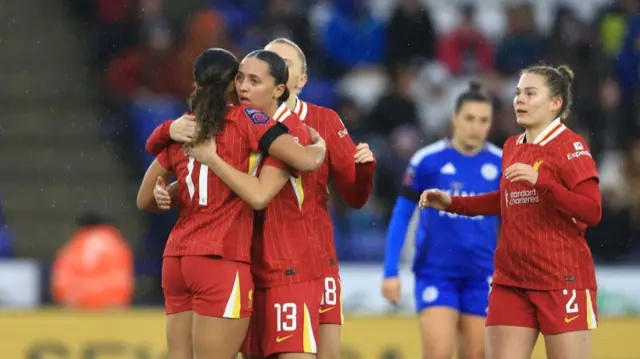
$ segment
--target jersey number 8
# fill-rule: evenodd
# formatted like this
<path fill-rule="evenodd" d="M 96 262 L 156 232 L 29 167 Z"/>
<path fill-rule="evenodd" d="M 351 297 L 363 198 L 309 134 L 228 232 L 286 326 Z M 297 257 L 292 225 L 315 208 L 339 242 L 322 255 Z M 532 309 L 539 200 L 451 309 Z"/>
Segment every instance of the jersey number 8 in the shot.
<path fill-rule="evenodd" d="M 330 277 L 326 277 L 324 285 L 325 289 L 324 290 L 324 294 L 322 297 L 321 304 L 322 306 L 327 305 L 333 306 L 337 304 L 337 284 L 335 278 Z"/>

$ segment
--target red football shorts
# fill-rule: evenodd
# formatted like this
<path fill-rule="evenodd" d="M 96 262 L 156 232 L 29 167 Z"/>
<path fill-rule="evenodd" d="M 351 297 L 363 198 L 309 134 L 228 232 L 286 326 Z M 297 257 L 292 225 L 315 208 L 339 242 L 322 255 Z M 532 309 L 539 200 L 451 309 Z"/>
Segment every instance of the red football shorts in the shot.
<path fill-rule="evenodd" d="M 324 294 L 321 301 L 320 310 L 320 324 L 333 324 L 342 325 L 344 322 L 342 300 L 342 290 L 341 279 L 339 275 L 335 274 L 336 275 L 328 275 L 323 279 L 324 283 Z"/>
<path fill-rule="evenodd" d="M 283 353 L 317 353 L 317 338 L 319 327 L 319 318 L 320 302 L 322 298 L 324 285 L 324 278 L 316 280 L 298 283 L 290 285 L 256 290 L 254 294 L 254 304 L 255 312 L 252 316 L 250 326 L 242 349 L 242 353 L 251 357 L 267 357 L 274 354 Z"/>
<path fill-rule="evenodd" d="M 539 330 L 542 334 L 550 335 L 576 331 L 597 329 L 597 319 L 596 290 L 582 289 L 574 289 L 551 291 L 536 291 L 498 285 L 493 285 L 489 298 L 489 307 L 486 320 L 486 326 L 513 326 L 534 328 Z"/>
<path fill-rule="evenodd" d="M 186 256 L 182 257 L 163 257 L 162 278 L 162 285 L 165 297 L 166 313 L 168 315 L 192 310 L 197 313 L 204 316 L 228 318 L 240 318 L 249 317 L 252 312 L 252 295 L 254 287 L 249 264 L 227 260 L 213 256 Z"/>

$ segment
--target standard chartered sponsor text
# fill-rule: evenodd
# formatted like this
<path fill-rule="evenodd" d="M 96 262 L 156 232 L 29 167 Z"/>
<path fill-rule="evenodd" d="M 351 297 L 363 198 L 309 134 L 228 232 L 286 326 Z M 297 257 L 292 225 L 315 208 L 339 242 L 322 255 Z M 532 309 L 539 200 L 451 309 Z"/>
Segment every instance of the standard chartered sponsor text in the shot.
<path fill-rule="evenodd" d="M 537 193 L 535 189 L 528 189 L 520 191 L 509 192 L 509 205 L 526 204 L 537 203 L 539 200 Z"/>

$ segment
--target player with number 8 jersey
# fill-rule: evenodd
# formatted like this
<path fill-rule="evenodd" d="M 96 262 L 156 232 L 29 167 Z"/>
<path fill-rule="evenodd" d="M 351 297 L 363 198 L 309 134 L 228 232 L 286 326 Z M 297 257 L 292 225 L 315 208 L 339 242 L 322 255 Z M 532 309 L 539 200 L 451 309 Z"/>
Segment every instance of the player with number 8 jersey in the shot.
<path fill-rule="evenodd" d="M 176 174 L 179 192 L 176 200 L 180 216 L 170 235 L 164 252 L 162 282 L 165 297 L 167 314 L 175 318 L 169 321 L 168 331 L 173 334 L 172 325 L 183 319 L 174 315 L 191 311 L 208 319 L 197 321 L 203 329 L 193 334 L 194 342 L 203 342 L 204 338 L 197 339 L 197 335 L 216 335 L 218 340 L 202 353 L 238 353 L 244 337 L 253 305 L 252 295 L 254 287 L 250 268 L 253 231 L 253 211 L 215 175 L 201 159 L 213 149 L 235 169 L 251 174 L 256 172 L 260 153 L 287 153 L 284 157 L 290 159 L 289 165 L 313 162 L 313 167 L 299 169 L 312 170 L 319 165 L 324 157 L 323 144 L 317 151 L 302 147 L 287 133 L 288 129 L 256 108 L 248 106 L 227 106 L 226 99 L 236 97 L 233 86 L 217 87 L 227 81 L 231 86 L 238 69 L 237 59 L 226 50 L 210 49 L 199 56 L 194 65 L 194 75 L 197 85 L 190 104 L 195 111 L 199 129 L 193 142 L 188 144 L 171 143 L 163 148 L 146 173 L 138 197 L 138 208 L 149 210 L 158 209 L 152 193 L 155 178 L 169 179 Z M 156 140 L 168 142 L 170 123 L 153 131 Z M 217 318 L 245 319 L 245 321 L 209 321 Z M 170 353 L 172 349 L 172 338 L 181 334 L 169 335 Z M 197 356 L 210 357 L 210 354 L 199 354 Z M 157 149 L 162 146 L 149 146 Z"/>
<path fill-rule="evenodd" d="M 316 235 L 311 217 L 316 188 L 315 177 L 309 174 L 301 174 L 271 157 L 261 162 L 257 171 L 258 179 L 240 170 L 214 149 L 202 161 L 237 195 L 257 210 L 265 210 L 255 214 L 254 239 L 252 245 L 252 271 L 256 289 L 253 295 L 253 306 L 255 311 L 252 317 L 251 328 L 243 352 L 258 357 L 281 353 L 304 353 L 315 354 L 319 320 L 318 316 L 322 292 L 321 276 L 327 271 L 328 261 L 325 252 Z M 245 103 L 260 107 L 277 122 L 284 125 L 299 143 L 305 145 L 312 140 L 306 128 L 299 118 L 289 110 L 283 100 L 289 94 L 281 93 L 274 99 L 273 90 L 281 91 L 285 87 L 279 83 L 286 82 L 287 67 L 282 58 L 272 52 L 260 51 L 250 54 L 243 60 L 236 78 L 238 97 Z M 148 143 L 148 148 L 162 147 L 162 143 Z"/>
<path fill-rule="evenodd" d="M 311 174 L 316 178 L 316 196 L 306 199 L 314 203 L 312 221 L 322 246 L 326 252 L 329 263 L 324 278 L 324 292 L 320 310 L 321 336 L 320 351 L 327 350 L 320 356 L 338 356 L 340 346 L 335 343 L 322 343 L 323 340 L 340 343 L 340 326 L 343 322 L 342 299 L 342 285 L 339 273 L 339 265 L 334 241 L 333 224 L 328 208 L 329 192 L 329 180 L 332 179 L 341 198 L 352 208 L 361 208 L 367 201 L 372 191 L 376 164 L 375 158 L 366 144 L 355 145 L 338 114 L 333 110 L 304 101 L 297 96 L 304 87 L 306 80 L 306 57 L 298 45 L 285 38 L 277 38 L 269 43 L 265 49 L 276 53 L 285 59 L 289 66 L 289 81 L 287 85 L 292 94 L 287 103 L 292 112 L 296 114 L 305 125 L 313 127 L 327 142 L 327 155 L 322 166 Z M 330 334 L 327 330 L 334 331 Z"/>
<path fill-rule="evenodd" d="M 179 189 L 176 200 L 180 215 L 170 235 L 165 248 L 163 266 L 163 287 L 165 291 L 167 315 L 192 310 L 199 314 L 214 317 L 236 318 L 247 317 L 252 311 L 253 280 L 250 272 L 251 244 L 254 233 L 254 211 L 225 185 L 223 181 L 204 164 L 197 160 L 198 153 L 207 151 L 207 140 L 195 144 L 185 145 L 170 141 L 169 127 L 172 123 L 168 122 L 156 128 L 149 139 L 147 148 L 158 150 L 157 157 L 145 176 L 139 195 L 139 208 L 154 209 L 140 198 L 150 198 L 149 183 L 159 175 L 168 179 L 175 173 Z M 217 144 L 217 153 L 235 168 L 249 174 L 256 174 L 262 153 L 287 152 L 290 165 L 313 162 L 313 167 L 299 169 L 310 170 L 320 165 L 324 151 L 306 151 L 289 135 L 287 127 L 272 119 L 263 112 L 251 106 L 226 106 L 220 109 L 224 115 L 224 123 L 215 136 Z M 207 62 L 209 50 L 200 56 Z"/>

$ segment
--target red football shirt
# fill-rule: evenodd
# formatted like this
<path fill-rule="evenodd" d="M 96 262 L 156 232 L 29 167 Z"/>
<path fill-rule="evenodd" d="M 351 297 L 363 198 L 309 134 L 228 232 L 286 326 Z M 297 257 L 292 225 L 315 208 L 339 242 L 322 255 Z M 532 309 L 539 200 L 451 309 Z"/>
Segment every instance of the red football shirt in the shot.
<path fill-rule="evenodd" d="M 325 250 L 319 240 L 314 225 L 313 219 L 317 184 L 314 173 L 305 173 L 299 176 L 291 175 L 290 180 L 268 205 L 265 210 L 256 215 L 256 229 L 252 252 L 252 271 L 256 287 L 273 287 L 311 280 L 318 278 L 327 272 L 328 262 Z M 302 121 L 286 107 L 283 103 L 273 117 L 287 126 L 291 135 L 303 145 L 311 144 L 311 139 Z M 270 157 L 265 160 L 264 164 L 286 169 L 279 161 Z"/>
<path fill-rule="evenodd" d="M 152 135 L 147 144 L 153 148 L 165 147 L 157 156 L 158 162 L 167 169 L 175 173 L 179 184 L 179 217 L 169 237 L 165 250 L 164 256 L 205 255 L 218 255 L 230 260 L 250 262 L 250 250 L 253 231 L 253 210 L 234 193 L 205 165 L 200 164 L 192 157 L 184 155 L 183 144 L 171 143 L 167 146 L 169 126 L 161 125 Z M 222 159 L 237 169 L 254 174 L 259 162 L 259 140 L 266 131 L 277 123 L 257 109 L 245 106 L 235 106 L 229 108 L 224 129 L 216 136 L 217 150 Z"/>
<path fill-rule="evenodd" d="M 361 208 L 367 201 L 372 191 L 376 162 L 356 165 L 354 157 L 357 148 L 337 113 L 330 109 L 311 104 L 298 99 L 294 111 L 305 124 L 315 129 L 325 141 L 327 145 L 327 152 L 324 163 L 314 173 L 316 180 L 316 195 L 309 199 L 315 203 L 313 221 L 319 238 L 327 254 L 329 262 L 329 274 L 335 274 L 339 271 L 338 262 L 335 246 L 332 220 L 327 207 L 329 196 L 329 179 L 332 178 L 340 195 L 347 204 L 355 208 Z"/>
<path fill-rule="evenodd" d="M 500 185 L 502 226 L 500 240 L 495 255 L 495 266 L 494 283 L 536 290 L 585 289 L 597 289 L 593 259 L 584 237 L 586 226 L 578 221 L 561 212 L 546 198 L 529 185 L 521 182 L 513 183 L 503 178 Z M 503 154 L 503 169 L 517 162 L 532 165 L 537 171 L 546 171 L 551 181 L 555 181 L 571 191 L 582 181 L 598 178 L 595 163 L 583 139 L 556 120 L 531 143 L 526 143 L 524 134 L 509 138 L 505 144 Z"/>

